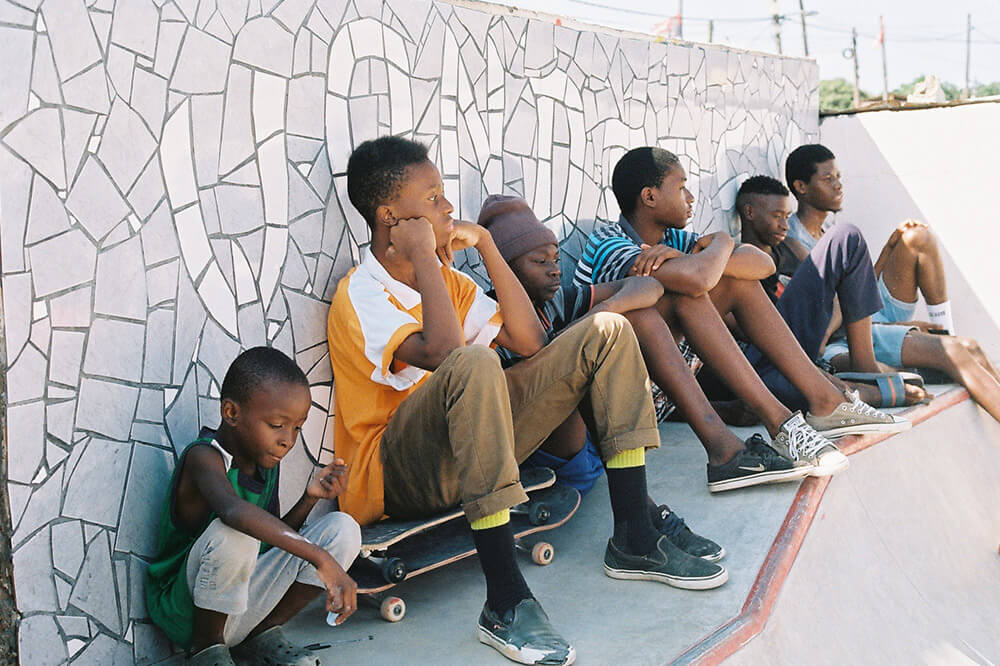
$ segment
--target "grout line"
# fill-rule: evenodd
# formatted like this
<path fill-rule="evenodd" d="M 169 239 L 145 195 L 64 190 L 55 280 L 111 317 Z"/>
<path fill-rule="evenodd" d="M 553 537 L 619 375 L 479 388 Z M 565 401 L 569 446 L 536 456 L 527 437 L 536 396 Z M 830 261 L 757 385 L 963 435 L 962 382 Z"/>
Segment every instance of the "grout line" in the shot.
<path fill-rule="evenodd" d="M 786 578 L 795 560 L 832 477 L 819 478 L 809 477 L 802 483 L 768 552 L 739 614 L 715 628 L 668 663 L 675 664 L 715 665 L 720 663 L 762 632 Z M 916 425 L 947 409 L 967 400 L 970 396 L 966 389 L 960 387 L 951 390 L 934 399 L 930 404 L 916 406 L 901 412 Z M 857 453 L 889 438 L 891 433 L 850 437 L 841 449 L 847 456 Z"/>

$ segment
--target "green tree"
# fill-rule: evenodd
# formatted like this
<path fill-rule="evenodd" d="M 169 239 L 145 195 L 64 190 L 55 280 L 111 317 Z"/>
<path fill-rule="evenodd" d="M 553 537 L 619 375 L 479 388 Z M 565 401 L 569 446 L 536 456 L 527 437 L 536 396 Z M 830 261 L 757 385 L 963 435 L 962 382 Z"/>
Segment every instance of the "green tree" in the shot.
<path fill-rule="evenodd" d="M 821 80 L 819 84 L 820 106 L 820 111 L 843 111 L 853 108 L 853 86 L 844 78 Z M 860 95 L 862 99 L 867 98 L 867 94 L 861 90 Z"/>
<path fill-rule="evenodd" d="M 995 81 L 995 82 L 983 84 L 977 84 L 973 89 L 971 94 L 975 97 L 984 97 L 1000 95 L 1000 81 Z"/>

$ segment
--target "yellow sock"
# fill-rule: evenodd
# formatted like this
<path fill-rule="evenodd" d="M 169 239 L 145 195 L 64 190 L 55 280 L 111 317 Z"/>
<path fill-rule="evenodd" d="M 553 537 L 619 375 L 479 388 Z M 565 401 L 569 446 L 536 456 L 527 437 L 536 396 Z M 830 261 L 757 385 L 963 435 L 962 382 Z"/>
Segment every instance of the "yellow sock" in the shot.
<path fill-rule="evenodd" d="M 509 509 L 505 509 L 501 511 L 484 517 L 477 520 L 471 521 L 471 526 L 472 530 L 483 530 L 500 526 L 507 524 L 510 519 Z"/>
<path fill-rule="evenodd" d="M 645 462 L 645 447 L 625 450 L 617 454 L 607 461 L 606 466 L 609 469 L 620 469 L 644 466 Z"/>

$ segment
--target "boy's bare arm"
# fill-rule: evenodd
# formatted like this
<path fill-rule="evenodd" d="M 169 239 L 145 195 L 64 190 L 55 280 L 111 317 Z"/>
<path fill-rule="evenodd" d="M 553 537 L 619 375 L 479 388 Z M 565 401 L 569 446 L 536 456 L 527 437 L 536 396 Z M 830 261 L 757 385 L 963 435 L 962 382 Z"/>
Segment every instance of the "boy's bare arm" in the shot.
<path fill-rule="evenodd" d="M 458 318 L 449 296 L 441 271 L 434 234 L 430 222 L 423 218 L 399 220 L 390 230 L 391 251 L 405 258 L 413 265 L 422 308 L 423 329 L 407 337 L 399 346 L 394 355 L 395 360 L 427 370 L 435 370 L 453 350 L 461 346 L 464 341 Z"/>
<path fill-rule="evenodd" d="M 766 253 L 751 244 L 742 244 L 732 252 L 723 274 L 727 276 L 747 280 L 760 280 L 768 277 L 774 273 L 776 269 L 773 259 Z"/>
<path fill-rule="evenodd" d="M 328 552 L 308 540 L 284 522 L 262 509 L 240 498 L 235 492 L 227 477 L 222 458 L 217 451 L 205 446 L 198 446 L 187 453 L 183 476 L 189 476 L 190 484 L 211 511 L 215 513 L 223 523 L 232 528 L 303 559 L 314 566 L 327 591 L 327 610 L 338 612 L 346 619 L 356 608 L 356 584 Z"/>
<path fill-rule="evenodd" d="M 696 244 L 694 252 L 665 261 L 652 275 L 669 291 L 689 296 L 700 296 L 714 288 L 722 276 L 733 250 L 734 241 L 727 233 L 717 232 L 700 238 Z"/>
<path fill-rule="evenodd" d="M 594 306 L 590 312 L 605 311 L 623 314 L 630 311 L 654 306 L 663 294 L 664 288 L 657 279 L 649 276 L 636 276 L 611 282 L 593 285 L 593 300 Z"/>
<path fill-rule="evenodd" d="M 500 253 L 490 233 L 483 226 L 456 220 L 452 246 L 453 251 L 475 246 L 481 257 L 493 284 L 504 322 L 503 326 L 496 339 L 497 343 L 524 357 L 529 357 L 538 352 L 546 343 L 545 333 L 532 304 L 523 287 Z"/>

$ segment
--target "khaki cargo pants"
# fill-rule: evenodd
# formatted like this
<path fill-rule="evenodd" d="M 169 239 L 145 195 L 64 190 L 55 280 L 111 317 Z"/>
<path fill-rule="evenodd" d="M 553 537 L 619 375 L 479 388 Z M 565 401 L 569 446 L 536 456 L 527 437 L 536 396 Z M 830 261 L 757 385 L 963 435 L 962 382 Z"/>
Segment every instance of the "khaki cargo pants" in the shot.
<path fill-rule="evenodd" d="M 405 400 L 391 418 L 381 441 L 386 514 L 395 518 L 416 518 L 438 513 L 461 504 L 470 522 L 511 507 L 528 499 L 519 481 L 518 468 L 578 406 L 605 461 L 623 450 L 658 447 L 659 439 L 646 370 L 634 332 L 624 316 L 600 312 L 579 320 L 532 357 L 504 370 L 495 351 L 479 344 L 455 349 L 420 388 Z"/>

